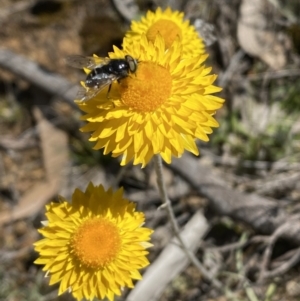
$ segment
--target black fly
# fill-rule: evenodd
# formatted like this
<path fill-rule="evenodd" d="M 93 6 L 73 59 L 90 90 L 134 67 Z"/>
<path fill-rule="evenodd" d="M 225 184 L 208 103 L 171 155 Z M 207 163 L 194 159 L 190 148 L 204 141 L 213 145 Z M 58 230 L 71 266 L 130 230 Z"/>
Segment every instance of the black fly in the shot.
<path fill-rule="evenodd" d="M 95 96 L 103 89 L 107 86 L 109 86 L 108 91 L 108 95 L 111 87 L 111 84 L 115 81 L 119 81 L 127 76 L 131 73 L 136 72 L 137 68 L 137 62 L 134 58 L 127 54 L 124 59 L 115 59 L 96 57 L 86 57 L 78 55 L 74 55 L 70 56 L 66 59 L 67 64 L 73 67 L 78 68 L 83 68 L 92 69 L 90 73 L 87 76 L 85 82 L 85 88 L 79 91 L 77 97 L 84 101 L 85 101 Z"/>

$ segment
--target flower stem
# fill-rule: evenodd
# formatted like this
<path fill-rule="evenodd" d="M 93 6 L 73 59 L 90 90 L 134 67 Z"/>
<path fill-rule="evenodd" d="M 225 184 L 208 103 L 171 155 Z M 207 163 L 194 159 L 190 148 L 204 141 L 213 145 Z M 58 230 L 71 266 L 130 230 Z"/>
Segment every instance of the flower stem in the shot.
<path fill-rule="evenodd" d="M 188 249 L 180 235 L 179 227 L 175 217 L 171 203 L 167 195 L 165 184 L 163 176 L 162 161 L 161 157 L 159 155 L 155 155 L 154 158 L 155 168 L 157 176 L 157 182 L 162 202 L 167 211 L 173 232 L 179 243 L 180 246 L 188 258 L 195 266 L 205 278 L 211 282 L 217 289 L 222 289 L 222 284 L 209 273 L 202 264 L 192 252 Z"/>

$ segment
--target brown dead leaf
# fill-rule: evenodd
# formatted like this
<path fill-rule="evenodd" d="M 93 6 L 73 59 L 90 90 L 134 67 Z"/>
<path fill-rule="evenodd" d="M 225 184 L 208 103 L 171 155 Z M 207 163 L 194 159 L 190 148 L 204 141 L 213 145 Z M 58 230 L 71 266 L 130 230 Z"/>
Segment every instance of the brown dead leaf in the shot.
<path fill-rule="evenodd" d="M 16 206 L 9 211 L 2 212 L 0 215 L 0 225 L 22 218 L 34 215 L 39 212 L 46 202 L 57 194 L 63 181 L 64 166 L 68 161 L 67 136 L 63 131 L 57 129 L 43 117 L 39 109 L 35 108 L 34 111 L 34 115 L 38 123 L 37 127 L 40 135 L 41 145 L 47 181 L 38 183 L 29 191 L 23 195 Z"/>
<path fill-rule="evenodd" d="M 243 0 L 240 7 L 240 15 L 237 30 L 237 36 L 241 47 L 250 55 L 258 57 L 273 69 L 276 70 L 281 69 L 286 63 L 286 54 L 284 44 L 280 40 L 279 36 L 274 27 L 274 20 L 270 20 L 270 15 L 268 18 L 267 14 L 275 16 L 272 13 L 272 9 L 274 12 L 274 8 L 267 0 Z"/>

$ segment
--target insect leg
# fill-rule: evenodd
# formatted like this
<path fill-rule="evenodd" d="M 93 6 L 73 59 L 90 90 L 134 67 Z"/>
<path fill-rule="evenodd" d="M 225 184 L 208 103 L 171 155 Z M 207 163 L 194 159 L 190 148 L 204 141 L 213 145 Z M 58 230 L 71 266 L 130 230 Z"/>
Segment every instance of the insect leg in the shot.
<path fill-rule="evenodd" d="M 109 95 L 111 88 L 112 84 L 110 84 L 108 89 L 107 96 L 106 95 L 107 99 L 110 99 Z M 115 105 L 113 101 L 112 102 L 114 109 L 115 107 Z"/>
<path fill-rule="evenodd" d="M 108 89 L 107 96 L 106 96 L 108 100 L 110 98 L 109 95 L 111 88 L 112 84 L 110 84 Z"/>

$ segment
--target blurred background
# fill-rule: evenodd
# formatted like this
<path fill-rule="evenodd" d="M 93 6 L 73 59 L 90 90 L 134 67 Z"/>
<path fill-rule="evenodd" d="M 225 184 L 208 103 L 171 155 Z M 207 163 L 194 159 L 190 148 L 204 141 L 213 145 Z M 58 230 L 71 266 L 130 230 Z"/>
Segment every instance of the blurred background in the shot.
<path fill-rule="evenodd" d="M 36 230 L 44 218 L 44 206 L 59 194 L 70 199 L 75 187 L 85 189 L 88 183 L 123 186 L 127 197 L 137 202 L 138 209 L 146 212 L 147 226 L 155 229 L 149 259 L 154 264 L 170 241 L 172 234 L 164 210 L 157 210 L 161 203 L 156 188 L 156 178 L 152 164 L 143 169 L 138 166 L 119 167 L 119 160 L 103 155 L 101 151 L 93 151 L 87 135 L 79 132 L 81 114 L 73 103 L 80 80 L 84 79 L 84 73 L 66 66 L 63 58 L 74 54 L 107 56 L 113 45 L 121 47 L 123 36 L 129 28 L 130 20 L 139 19 L 148 10 L 154 10 L 159 6 L 184 11 L 206 42 L 209 57 L 206 63 L 218 76 L 217 85 L 224 88 L 220 95 L 227 101 L 216 117 L 221 126 L 210 136 L 210 143 L 199 143 L 201 154 L 198 158 L 187 155 L 165 167 L 165 177 L 170 197 L 180 226 L 187 225 L 197 211 L 205 222 L 205 231 L 193 242 L 196 255 L 213 277 L 222 283 L 223 289 L 219 290 L 192 265 L 188 264 L 169 279 L 166 287 L 160 287 L 161 293 L 143 300 L 180 301 L 214 300 L 218 301 L 233 300 L 295 301 L 300 300 L 300 72 L 300 0 L 113 0 L 0 0 L 0 301 L 29 301 L 74 300 L 68 293 L 57 298 L 57 286 L 50 286 L 40 267 L 33 264 L 37 256 L 31 244 L 41 238 Z M 124 295 L 116 300 L 126 300 L 128 293 L 125 289 Z M 185 173 L 190 163 L 194 172 Z"/>

